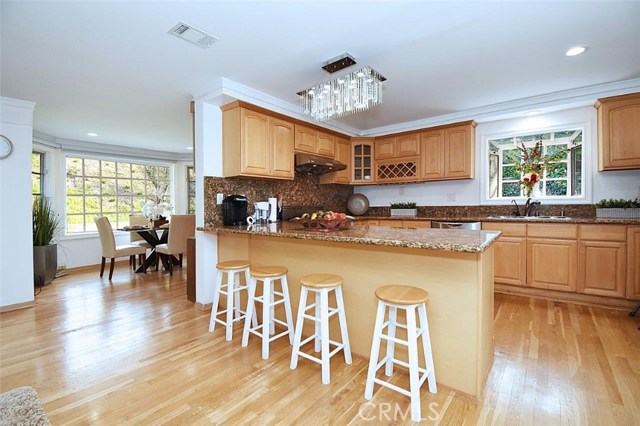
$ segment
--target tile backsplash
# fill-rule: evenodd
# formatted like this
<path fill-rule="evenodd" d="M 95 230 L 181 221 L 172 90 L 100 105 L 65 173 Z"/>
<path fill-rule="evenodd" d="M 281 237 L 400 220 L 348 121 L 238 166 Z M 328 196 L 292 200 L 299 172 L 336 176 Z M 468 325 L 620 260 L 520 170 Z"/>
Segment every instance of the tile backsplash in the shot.
<path fill-rule="evenodd" d="M 216 204 L 216 194 L 221 192 L 225 196 L 236 194 L 245 195 L 249 201 L 248 214 L 253 214 L 253 203 L 260 201 L 265 201 L 270 197 L 280 194 L 284 205 L 294 206 L 307 206 L 320 205 L 327 209 L 343 212 L 348 212 L 346 207 L 349 196 L 353 194 L 353 188 L 349 186 L 337 185 L 319 185 L 319 176 L 296 173 L 294 180 L 282 180 L 235 178 L 204 177 L 204 199 L 205 225 L 222 223 L 222 211 L 221 206 Z"/>

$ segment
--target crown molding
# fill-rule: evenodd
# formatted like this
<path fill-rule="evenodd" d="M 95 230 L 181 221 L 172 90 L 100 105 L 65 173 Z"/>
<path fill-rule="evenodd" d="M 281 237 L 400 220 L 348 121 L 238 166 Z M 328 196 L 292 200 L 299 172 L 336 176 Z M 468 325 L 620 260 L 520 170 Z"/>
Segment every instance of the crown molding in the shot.
<path fill-rule="evenodd" d="M 444 115 L 365 130 L 361 132 L 361 136 L 377 136 L 408 131 L 471 120 L 478 122 L 494 121 L 521 116 L 526 112 L 535 109 L 544 113 L 586 106 L 592 106 L 598 98 L 613 96 L 636 92 L 640 92 L 640 79 L 633 79 L 624 81 L 602 84 L 567 90 L 484 106 Z"/>
<path fill-rule="evenodd" d="M 361 132 L 360 130 L 344 124 L 335 121 L 319 123 L 310 120 L 300 112 L 300 107 L 275 97 L 228 79 L 226 78 L 221 78 L 191 93 L 195 102 L 201 101 L 214 104 L 220 106 L 236 100 L 243 101 L 312 124 L 317 125 L 345 134 L 352 136 L 359 136 Z"/>
<path fill-rule="evenodd" d="M 0 106 L 6 106 L 16 108 L 21 108 L 33 110 L 35 109 L 36 103 L 34 102 L 28 101 L 12 98 L 4 97 L 0 97 Z"/>
<path fill-rule="evenodd" d="M 83 153 L 90 153 L 127 158 L 136 158 L 146 160 L 159 160 L 171 162 L 182 161 L 190 161 L 192 157 L 192 153 L 182 154 L 170 152 L 128 147 L 124 146 L 98 143 L 94 143 L 82 141 L 66 139 L 55 139 L 62 150 Z"/>

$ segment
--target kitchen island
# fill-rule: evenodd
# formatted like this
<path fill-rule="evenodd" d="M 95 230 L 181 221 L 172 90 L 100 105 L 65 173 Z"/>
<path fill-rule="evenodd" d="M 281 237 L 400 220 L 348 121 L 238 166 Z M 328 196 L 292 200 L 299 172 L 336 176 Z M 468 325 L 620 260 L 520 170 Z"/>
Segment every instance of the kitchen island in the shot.
<path fill-rule="evenodd" d="M 431 294 L 427 307 L 436 373 L 438 383 L 474 396 L 480 396 L 493 359 L 493 243 L 500 232 L 427 229 L 401 229 L 357 224 L 344 230 L 329 232 L 308 231 L 297 224 L 286 223 L 255 228 L 214 226 L 205 226 L 204 231 L 217 233 L 218 249 L 218 260 L 249 259 L 253 265 L 282 265 L 289 269 L 288 280 L 292 307 L 295 318 L 299 301 L 300 288 L 299 281 L 302 276 L 312 273 L 336 273 L 344 278 L 343 292 L 352 353 L 356 356 L 369 357 L 377 304 L 373 291 L 383 284 L 407 284 L 426 289 Z M 331 324 L 333 336 L 338 336 L 337 324 Z M 313 333 L 308 323 L 304 335 Z"/>

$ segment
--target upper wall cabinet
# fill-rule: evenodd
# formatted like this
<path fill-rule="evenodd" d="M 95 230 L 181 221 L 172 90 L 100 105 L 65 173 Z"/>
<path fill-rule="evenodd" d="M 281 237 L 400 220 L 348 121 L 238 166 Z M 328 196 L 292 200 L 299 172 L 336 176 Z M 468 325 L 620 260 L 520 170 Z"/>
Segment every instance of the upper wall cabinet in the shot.
<path fill-rule="evenodd" d="M 474 179 L 475 163 L 475 121 L 462 124 L 430 130 L 421 133 L 421 157 L 422 161 L 421 178 L 425 180 Z"/>
<path fill-rule="evenodd" d="M 640 169 L 640 93 L 631 94 L 601 99 L 595 104 L 598 110 L 598 161 L 599 171 L 629 169 Z"/>
<path fill-rule="evenodd" d="M 351 168 L 351 144 L 348 138 L 335 138 L 335 160 L 344 164 L 347 165 L 347 169 L 330 173 L 326 173 L 320 176 L 320 184 L 350 184 Z"/>
<path fill-rule="evenodd" d="M 331 134 L 324 132 L 303 125 L 295 124 L 295 151 L 315 154 L 326 157 L 335 158 L 335 137 Z"/>
<path fill-rule="evenodd" d="M 283 179 L 294 179 L 294 139 L 295 135 L 293 123 L 232 104 L 222 107 L 223 113 L 223 173 L 224 177 L 241 176 Z"/>
<path fill-rule="evenodd" d="M 375 143 L 375 159 L 378 160 L 416 156 L 420 154 L 420 133 L 414 133 L 399 136 L 395 136 L 376 138 Z"/>

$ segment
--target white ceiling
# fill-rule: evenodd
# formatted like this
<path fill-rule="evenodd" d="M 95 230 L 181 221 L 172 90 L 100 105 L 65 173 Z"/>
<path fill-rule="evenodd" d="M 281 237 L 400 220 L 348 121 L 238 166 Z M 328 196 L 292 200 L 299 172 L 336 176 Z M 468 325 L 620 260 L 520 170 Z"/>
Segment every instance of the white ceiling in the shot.
<path fill-rule="evenodd" d="M 384 84 L 383 105 L 338 121 L 359 131 L 469 110 L 498 103 L 566 90 L 640 78 L 640 2 L 592 1 L 472 1 L 206 1 L 1 1 L 1 96 L 36 101 L 34 129 L 54 137 L 184 153 L 191 140 L 190 94 L 223 77 L 295 105 L 297 92 L 330 77 L 320 68 L 323 62 L 344 52 L 352 53 L 360 65 L 370 65 L 389 79 Z M 166 33 L 180 19 L 221 39 L 209 49 L 201 49 Z M 590 45 L 586 55 L 570 58 L 563 55 L 568 46 Z M 98 138 L 87 137 L 87 132 L 98 132 Z"/>

